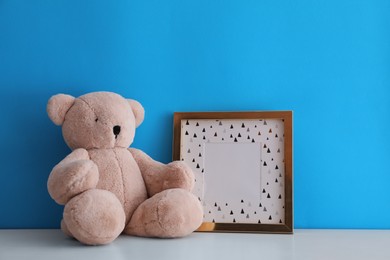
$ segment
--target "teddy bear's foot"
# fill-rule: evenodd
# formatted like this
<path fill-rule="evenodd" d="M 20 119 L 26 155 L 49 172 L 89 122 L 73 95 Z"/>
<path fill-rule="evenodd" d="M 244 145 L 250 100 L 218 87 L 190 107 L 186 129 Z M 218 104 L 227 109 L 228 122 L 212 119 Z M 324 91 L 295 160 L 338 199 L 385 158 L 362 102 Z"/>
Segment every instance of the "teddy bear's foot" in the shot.
<path fill-rule="evenodd" d="M 125 225 L 125 215 L 121 203 L 114 194 L 105 190 L 93 189 L 84 192 L 81 194 L 71 199 L 66 205 L 64 209 L 64 227 L 66 227 L 69 233 L 73 235 L 76 239 L 85 244 L 92 245 L 108 244 L 118 237 L 123 230 Z"/>
<path fill-rule="evenodd" d="M 64 234 L 72 238 L 73 238 L 73 236 L 67 227 L 64 220 L 62 218 L 61 223 L 61 229 Z"/>
<path fill-rule="evenodd" d="M 134 213 L 124 232 L 131 235 L 151 237 L 180 237 L 188 235 L 199 227 L 202 222 L 203 216 L 203 212 L 202 207 L 198 199 L 191 193 L 182 189 L 171 189 L 160 192 L 140 205 Z"/>

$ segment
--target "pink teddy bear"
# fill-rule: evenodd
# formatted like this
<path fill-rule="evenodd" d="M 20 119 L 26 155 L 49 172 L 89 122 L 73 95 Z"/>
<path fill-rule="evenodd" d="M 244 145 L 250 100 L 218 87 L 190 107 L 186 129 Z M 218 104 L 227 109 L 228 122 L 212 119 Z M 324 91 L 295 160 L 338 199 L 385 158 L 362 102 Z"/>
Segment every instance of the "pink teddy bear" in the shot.
<path fill-rule="evenodd" d="M 63 139 L 73 151 L 52 169 L 48 181 L 48 190 L 52 198 L 58 203 L 65 206 L 61 226 L 63 232 L 85 244 L 94 245 L 110 243 L 122 233 L 130 235 L 150 237 L 179 237 L 188 235 L 199 227 L 203 218 L 203 210 L 199 201 L 191 192 L 194 185 L 194 176 L 190 168 L 182 162 L 176 161 L 165 165 L 152 159 L 140 150 L 128 147 L 132 144 L 135 134 L 135 130 L 144 120 L 144 109 L 137 101 L 126 99 L 117 94 L 109 92 L 94 92 L 75 98 L 69 95 L 59 94 L 50 98 L 47 107 L 47 112 L 51 120 L 57 125 L 62 125 Z"/>

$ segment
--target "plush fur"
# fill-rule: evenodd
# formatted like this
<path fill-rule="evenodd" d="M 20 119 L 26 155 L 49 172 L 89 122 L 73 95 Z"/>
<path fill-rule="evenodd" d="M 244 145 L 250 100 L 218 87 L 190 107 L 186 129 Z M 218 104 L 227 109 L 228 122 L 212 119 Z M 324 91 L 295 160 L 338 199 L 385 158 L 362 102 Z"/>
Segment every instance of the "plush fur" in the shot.
<path fill-rule="evenodd" d="M 200 226 L 203 216 L 202 206 L 196 197 L 191 193 L 194 183 L 194 176 L 190 168 L 182 162 L 175 161 L 166 165 L 152 159 L 142 151 L 129 147 L 133 141 L 136 127 L 140 125 L 144 118 L 144 109 L 136 100 L 128 100 L 115 93 L 105 92 L 94 92 L 75 98 L 69 95 L 59 94 L 50 98 L 47 107 L 47 112 L 51 120 L 57 125 L 62 125 L 63 139 L 73 151 L 53 168 L 48 179 L 48 192 L 57 203 L 65 205 L 61 228 L 65 234 L 74 237 L 84 244 L 97 245 L 110 243 L 122 233 L 138 236 L 155 237 L 180 237 L 188 235 Z"/>

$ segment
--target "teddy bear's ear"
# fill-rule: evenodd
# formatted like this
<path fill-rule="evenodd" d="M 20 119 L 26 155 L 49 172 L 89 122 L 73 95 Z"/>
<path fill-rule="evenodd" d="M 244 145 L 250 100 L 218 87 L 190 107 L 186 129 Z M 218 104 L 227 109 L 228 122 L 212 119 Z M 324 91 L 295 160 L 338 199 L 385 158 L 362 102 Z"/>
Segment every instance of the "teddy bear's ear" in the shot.
<path fill-rule="evenodd" d="M 53 122 L 54 124 L 58 125 L 62 125 L 65 119 L 65 116 L 68 111 L 74 103 L 75 99 L 73 96 L 62 94 L 58 94 L 53 96 L 49 99 L 47 106 L 47 112 L 49 117 Z"/>
<path fill-rule="evenodd" d="M 136 126 L 137 127 L 143 122 L 145 113 L 143 106 L 137 101 L 135 100 L 129 99 L 127 100 L 131 107 L 134 115 L 135 116 Z"/>

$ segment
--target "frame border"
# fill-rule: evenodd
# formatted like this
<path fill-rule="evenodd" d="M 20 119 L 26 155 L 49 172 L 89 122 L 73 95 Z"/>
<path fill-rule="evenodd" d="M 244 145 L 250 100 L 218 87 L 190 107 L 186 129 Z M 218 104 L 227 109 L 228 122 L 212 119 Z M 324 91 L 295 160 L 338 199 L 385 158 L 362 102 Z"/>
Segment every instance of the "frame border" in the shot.
<path fill-rule="evenodd" d="M 285 219 L 284 224 L 261 224 L 227 223 L 220 223 L 204 222 L 196 231 L 209 232 L 243 232 L 266 233 L 276 233 L 293 234 L 293 111 L 250 111 L 248 112 L 174 112 L 173 128 L 174 132 L 173 136 L 173 160 L 180 160 L 181 123 L 182 120 L 189 119 L 217 119 L 221 120 L 230 119 L 280 119 L 284 120 L 284 139 L 285 181 Z"/>

